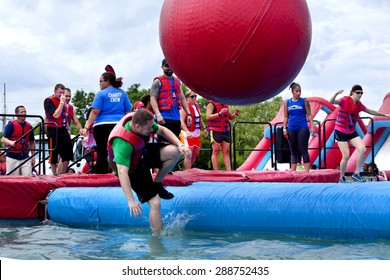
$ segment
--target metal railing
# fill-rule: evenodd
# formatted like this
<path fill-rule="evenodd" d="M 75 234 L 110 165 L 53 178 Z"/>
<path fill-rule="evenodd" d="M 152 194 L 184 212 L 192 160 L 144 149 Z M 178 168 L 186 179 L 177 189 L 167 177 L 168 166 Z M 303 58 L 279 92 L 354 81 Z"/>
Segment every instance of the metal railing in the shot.
<path fill-rule="evenodd" d="M 233 152 L 233 169 L 237 169 L 237 153 L 263 151 L 270 152 L 271 156 L 270 157 L 271 165 L 275 171 L 277 169 L 277 163 L 276 156 L 278 152 L 283 152 L 283 149 L 278 149 L 278 139 L 275 135 L 277 130 L 282 124 L 282 122 L 276 122 L 273 126 L 267 122 L 234 122 L 232 132 L 233 132 L 231 145 Z M 270 132 L 270 145 L 261 149 L 254 148 L 252 149 L 239 149 L 237 146 L 237 139 L 236 135 L 243 132 L 238 129 L 241 124 L 252 125 L 264 125 L 264 132 L 269 126 Z M 318 155 L 318 169 L 327 169 L 327 152 L 331 149 L 338 149 L 338 147 L 334 147 L 335 139 L 328 146 L 327 139 L 331 136 L 327 134 L 327 125 L 334 124 L 335 119 L 328 119 L 321 123 L 315 119 L 314 122 L 316 125 L 318 133 L 317 138 L 317 143 L 316 147 L 309 148 L 309 150 L 317 150 L 316 154 Z M 370 145 L 367 145 L 366 148 L 371 148 L 370 154 L 372 163 L 375 163 L 375 153 L 374 128 L 375 120 L 370 117 L 362 117 L 359 119 L 369 119 L 370 123 L 371 133 L 373 134 Z M 259 138 L 259 142 L 265 137 L 264 135 Z M 335 131 L 332 127 L 332 133 Z M 353 146 L 349 147 L 353 149 Z"/>
<path fill-rule="evenodd" d="M 46 175 L 46 167 L 47 161 L 50 156 L 50 151 L 54 150 L 57 146 L 57 143 L 53 143 L 53 147 L 54 148 L 50 149 L 48 144 L 46 148 L 46 142 L 48 139 L 45 132 L 45 125 L 49 124 L 53 124 L 57 127 L 56 132 L 58 136 L 58 125 L 53 122 L 46 122 L 45 124 L 43 117 L 39 115 L 26 115 L 25 117 L 30 119 L 32 118 L 39 119 L 39 121 L 36 125 L 32 125 L 31 129 L 23 134 L 20 138 L 16 140 L 16 143 L 20 142 L 23 138 L 29 134 L 34 133 L 34 136 L 38 136 L 38 138 L 33 137 L 36 144 L 34 149 L 29 149 L 30 152 L 27 158 L 20 162 L 20 164 L 11 170 L 7 170 L 6 175 L 12 174 L 16 170 L 33 158 L 35 157 L 36 161 L 34 166 L 32 166 L 32 170 L 38 172 L 36 173 Z M 81 160 L 89 156 L 87 152 L 85 155 L 73 162 L 69 165 L 67 170 L 80 163 Z M 4 156 L 11 147 L 0 147 L 0 156 Z M 13 114 L 0 114 L 0 117 L 10 118 L 14 118 L 19 115 Z M 77 135 L 76 137 L 72 138 L 72 144 L 74 144 L 81 135 Z M 57 139 L 59 137 L 55 137 Z"/>

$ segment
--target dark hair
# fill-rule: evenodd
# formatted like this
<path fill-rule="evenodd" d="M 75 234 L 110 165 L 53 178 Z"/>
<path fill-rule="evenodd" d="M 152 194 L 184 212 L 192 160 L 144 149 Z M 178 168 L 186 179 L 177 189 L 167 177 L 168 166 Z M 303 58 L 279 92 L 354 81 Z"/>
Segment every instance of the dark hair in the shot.
<path fill-rule="evenodd" d="M 361 85 L 356 84 L 356 85 L 353 86 L 351 90 L 353 92 L 357 90 L 363 90 Z"/>
<path fill-rule="evenodd" d="M 111 72 L 105 72 L 100 76 L 102 76 L 104 80 L 109 82 L 111 85 L 117 88 L 120 88 L 123 84 L 122 77 L 116 78 L 115 74 Z"/>
<path fill-rule="evenodd" d="M 142 96 L 140 100 L 146 107 L 150 102 L 150 94 L 145 94 L 147 95 Z"/>
<path fill-rule="evenodd" d="M 354 84 L 351 90 L 349 95 L 351 96 L 353 92 L 357 91 L 355 90 L 359 90 L 363 91 L 362 87 L 361 86 L 361 85 L 356 84 L 355 86 Z"/>
<path fill-rule="evenodd" d="M 71 92 L 70 88 L 66 88 L 63 90 Z"/>
<path fill-rule="evenodd" d="M 162 66 L 164 66 L 167 62 L 166 58 L 165 57 L 162 61 Z"/>
<path fill-rule="evenodd" d="M 297 83 L 293 82 L 289 87 L 292 91 L 297 87 L 302 87 Z"/>
<path fill-rule="evenodd" d="M 20 108 L 25 108 L 25 106 L 21 105 L 20 105 L 16 107 L 15 110 L 15 114 L 17 114 Z"/>
<path fill-rule="evenodd" d="M 55 85 L 54 91 L 55 91 L 60 88 L 61 89 L 63 89 L 64 91 L 65 87 L 63 84 L 59 83 Z"/>
<path fill-rule="evenodd" d="M 132 122 L 135 124 L 140 124 L 138 125 L 144 126 L 148 121 L 153 120 L 154 120 L 154 116 L 147 110 L 139 110 L 135 112 L 132 118 Z"/>

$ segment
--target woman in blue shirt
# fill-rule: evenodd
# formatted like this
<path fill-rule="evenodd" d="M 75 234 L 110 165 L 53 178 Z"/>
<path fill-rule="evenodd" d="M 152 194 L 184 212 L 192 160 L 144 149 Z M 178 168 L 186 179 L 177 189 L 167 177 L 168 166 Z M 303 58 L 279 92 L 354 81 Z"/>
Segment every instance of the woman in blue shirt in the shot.
<path fill-rule="evenodd" d="M 117 79 L 112 67 L 108 71 L 106 66 L 106 72 L 101 75 L 99 82 L 100 88 L 101 90 L 96 94 L 91 107 L 93 108 L 83 130 L 81 131 L 82 135 L 86 136 L 89 129 L 93 126 L 93 135 L 96 142 L 97 152 L 96 173 L 101 174 L 109 173 L 109 167 L 107 159 L 107 148 L 108 138 L 110 133 L 114 127 L 124 115 L 131 111 L 132 106 L 126 92 L 119 88 L 123 85 L 121 77 Z"/>
<path fill-rule="evenodd" d="M 306 172 L 309 172 L 310 168 L 310 159 L 308 151 L 308 144 L 310 133 L 314 135 L 314 125 L 309 102 L 305 98 L 301 98 L 301 87 L 298 83 L 293 83 L 289 86 L 292 92 L 292 98 L 285 100 L 284 105 L 283 133 L 289 142 L 291 153 L 291 170 L 295 171 L 297 168 L 297 163 L 301 161 L 301 156 L 303 159 L 303 165 Z M 308 128 L 307 121 L 309 121 L 311 125 L 311 129 Z"/>

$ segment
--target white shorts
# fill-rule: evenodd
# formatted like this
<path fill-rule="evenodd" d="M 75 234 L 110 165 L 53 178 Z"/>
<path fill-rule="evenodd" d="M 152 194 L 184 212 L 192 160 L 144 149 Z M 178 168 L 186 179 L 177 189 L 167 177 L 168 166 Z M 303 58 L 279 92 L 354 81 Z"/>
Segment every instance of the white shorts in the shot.
<path fill-rule="evenodd" d="M 28 176 L 32 176 L 32 164 L 31 159 L 29 160 L 9 175 L 17 175 Z M 18 160 L 8 157 L 6 159 L 7 173 L 15 168 L 21 164 L 24 160 Z"/>

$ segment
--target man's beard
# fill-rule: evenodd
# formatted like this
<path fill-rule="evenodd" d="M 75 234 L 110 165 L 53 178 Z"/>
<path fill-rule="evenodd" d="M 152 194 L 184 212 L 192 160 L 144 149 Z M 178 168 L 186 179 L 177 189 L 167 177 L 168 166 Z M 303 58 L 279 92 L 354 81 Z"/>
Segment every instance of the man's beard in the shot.
<path fill-rule="evenodd" d="M 169 77 L 171 77 L 173 75 L 173 71 L 170 69 L 165 69 L 164 72 L 165 75 Z"/>

